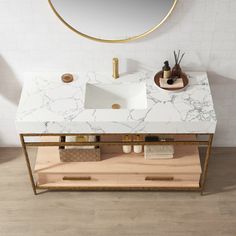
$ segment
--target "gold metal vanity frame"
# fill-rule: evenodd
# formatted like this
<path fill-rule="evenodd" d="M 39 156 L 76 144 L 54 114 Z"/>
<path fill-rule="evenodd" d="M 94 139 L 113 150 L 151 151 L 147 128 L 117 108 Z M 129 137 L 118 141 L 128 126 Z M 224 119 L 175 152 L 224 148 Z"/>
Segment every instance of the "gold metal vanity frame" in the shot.
<path fill-rule="evenodd" d="M 66 26 L 71 30 L 77 34 L 85 38 L 99 42 L 108 43 L 124 43 L 136 40 L 144 37 L 148 35 L 154 31 L 162 25 L 172 13 L 178 1 L 179 0 L 174 0 L 173 4 L 171 8 L 167 14 L 157 25 L 143 33 L 142 34 L 127 38 L 121 39 L 107 39 L 94 37 L 83 33 L 76 29 L 64 20 L 63 18 L 57 11 L 53 5 L 52 1 L 50 0 L 48 0 L 48 2 L 51 8 L 55 14 L 65 26 Z"/>
<path fill-rule="evenodd" d="M 25 141 L 25 137 L 31 137 L 56 136 L 60 137 L 67 136 L 86 135 L 90 135 L 99 136 L 104 134 L 67 134 L 60 134 L 20 134 L 20 138 L 30 179 L 33 191 L 36 196 L 38 194 L 37 190 L 41 189 L 45 189 L 38 186 L 34 178 L 27 147 L 34 147 L 57 146 L 91 146 L 114 145 L 126 145 L 130 144 L 135 145 L 156 145 L 154 144 L 163 145 L 191 145 L 204 146 L 207 148 L 205 158 L 202 164 L 202 171 L 199 184 L 199 187 L 115 187 L 117 186 L 107 188 L 103 187 L 98 187 L 90 188 L 73 186 L 63 187 L 47 187 L 46 190 L 145 190 L 149 190 L 154 191 L 158 190 L 163 191 L 199 191 L 202 195 L 204 190 L 208 169 L 208 166 L 211 153 L 212 143 L 214 134 L 206 134 L 202 133 L 196 134 L 162 134 L 165 135 L 176 135 L 174 136 L 183 135 L 194 135 L 199 136 L 203 135 L 208 137 L 206 141 L 195 140 L 193 141 L 160 141 L 156 142 L 134 141 L 116 141 L 76 142 L 64 142 L 60 141 L 56 142 L 37 142 Z M 160 134 L 139 134 L 144 136 L 153 135 L 162 135 Z M 126 135 L 126 134 L 105 134 L 106 135 Z"/>

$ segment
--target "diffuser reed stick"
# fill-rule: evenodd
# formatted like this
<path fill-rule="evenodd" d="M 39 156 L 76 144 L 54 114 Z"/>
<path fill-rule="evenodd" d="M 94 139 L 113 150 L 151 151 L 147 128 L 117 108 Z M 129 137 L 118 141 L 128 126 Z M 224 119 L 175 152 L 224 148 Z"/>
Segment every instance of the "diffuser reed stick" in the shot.
<path fill-rule="evenodd" d="M 180 64 L 180 63 L 182 60 L 185 54 L 186 53 L 182 53 L 181 57 L 180 54 L 180 50 L 178 50 L 178 56 L 177 53 L 174 51 L 175 64 Z"/>
<path fill-rule="evenodd" d="M 181 62 L 185 54 L 186 53 L 182 53 L 182 55 L 180 50 L 179 49 L 177 54 L 175 50 L 174 51 L 174 52 L 175 65 L 172 69 L 172 76 L 175 76 L 180 77 L 182 72 L 180 65 Z"/>

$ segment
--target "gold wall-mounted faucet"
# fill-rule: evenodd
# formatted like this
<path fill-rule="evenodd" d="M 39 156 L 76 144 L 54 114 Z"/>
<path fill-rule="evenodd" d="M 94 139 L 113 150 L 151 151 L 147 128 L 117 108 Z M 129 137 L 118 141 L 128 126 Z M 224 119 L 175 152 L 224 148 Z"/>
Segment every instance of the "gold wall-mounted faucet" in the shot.
<path fill-rule="evenodd" d="M 113 68 L 113 74 L 112 75 L 114 79 L 120 78 L 119 77 L 119 59 L 117 58 L 113 58 L 112 62 Z"/>

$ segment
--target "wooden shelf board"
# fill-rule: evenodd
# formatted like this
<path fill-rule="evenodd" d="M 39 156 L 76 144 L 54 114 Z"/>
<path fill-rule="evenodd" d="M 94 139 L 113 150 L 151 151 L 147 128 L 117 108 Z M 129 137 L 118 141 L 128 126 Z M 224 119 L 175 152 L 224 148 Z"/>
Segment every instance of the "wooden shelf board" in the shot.
<path fill-rule="evenodd" d="M 201 168 L 199 154 L 197 146 L 175 146 L 175 154 L 173 159 L 145 160 L 143 154 L 134 154 L 136 153 L 129 154 L 117 153 L 111 154 L 113 153 L 102 154 L 102 161 L 94 162 L 61 162 L 59 156 L 59 152 L 57 147 L 42 147 L 38 148 L 37 157 L 35 167 L 35 173 L 50 173 L 54 174 L 67 173 L 96 173 L 94 174 L 103 173 L 107 174 L 112 173 L 112 174 L 116 173 L 127 173 L 131 174 L 138 173 L 171 173 L 175 174 L 194 173 L 194 174 L 201 173 Z"/>
<path fill-rule="evenodd" d="M 62 187 L 72 187 L 70 188 L 77 187 L 87 187 L 96 188 L 94 187 L 120 188 L 124 187 L 125 188 L 159 188 L 189 188 L 195 188 L 199 187 L 199 183 L 196 181 L 177 181 L 173 182 L 163 181 L 149 181 L 151 182 L 143 181 L 144 182 L 138 181 L 130 181 L 130 183 L 127 179 L 125 182 L 104 181 L 81 181 L 77 182 L 73 181 L 61 181 L 53 183 L 39 184 L 38 187 L 41 188 Z"/>

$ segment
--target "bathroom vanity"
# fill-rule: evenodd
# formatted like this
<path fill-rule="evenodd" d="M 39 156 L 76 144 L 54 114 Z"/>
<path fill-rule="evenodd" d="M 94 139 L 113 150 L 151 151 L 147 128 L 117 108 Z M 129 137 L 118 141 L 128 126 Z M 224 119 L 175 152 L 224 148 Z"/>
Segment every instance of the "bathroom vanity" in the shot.
<path fill-rule="evenodd" d="M 61 82 L 61 73 L 49 73 L 27 74 L 17 113 L 16 124 L 21 140 L 32 186 L 36 195 L 38 189 L 63 190 L 166 190 L 203 191 L 206 178 L 213 136 L 216 126 L 216 118 L 206 72 L 188 72 L 189 84 L 185 91 L 175 92 L 167 92 L 158 88 L 154 82 L 155 73 L 150 71 L 141 71 L 136 73 L 124 75 L 115 81 L 110 75 L 92 72 L 80 73 L 73 73 L 74 81 L 68 84 Z M 72 146 L 89 146 L 101 148 L 101 161 L 93 162 L 61 162 L 59 156 L 59 147 Z M 143 153 L 138 154 L 134 153 L 124 154 L 121 148 L 123 144 L 130 145 L 174 145 L 175 150 L 174 159 L 145 160 Z M 154 142 L 138 141 L 122 141 L 122 134 L 133 135 L 139 134 L 143 137 L 153 135 L 163 135 L 173 138 Z M 65 137 L 77 135 L 94 135 L 100 138 L 94 142 L 67 142 Z M 33 167 L 27 149 L 31 147 L 38 147 L 36 160 Z M 206 155 L 201 165 L 198 148 L 200 146 L 207 146 Z M 118 104 L 118 109 L 114 109 L 114 104 Z"/>

